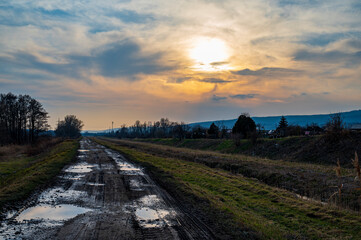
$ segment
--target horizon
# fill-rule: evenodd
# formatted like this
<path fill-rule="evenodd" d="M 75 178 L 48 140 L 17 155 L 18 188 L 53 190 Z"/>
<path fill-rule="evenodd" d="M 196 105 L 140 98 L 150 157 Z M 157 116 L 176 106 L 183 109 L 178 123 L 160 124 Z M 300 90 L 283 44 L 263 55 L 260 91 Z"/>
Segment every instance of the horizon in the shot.
<path fill-rule="evenodd" d="M 27 94 L 41 102 L 50 116 L 49 123 L 54 130 L 57 120 L 72 113 L 85 123 L 84 129 L 95 131 L 107 129 L 113 120 L 117 127 L 123 124 L 132 125 L 136 120 L 154 122 L 165 116 L 173 121 L 195 122 L 218 121 L 213 119 L 234 119 L 244 112 L 260 117 L 273 116 L 329 114 L 360 109 L 361 95 L 361 5 L 356 1 L 271 1 L 259 0 L 250 2 L 228 1 L 148 1 L 89 1 L 82 3 L 57 1 L 16 1 L 0 3 L 0 29 L 2 33 L 0 40 L 0 83 L 1 93 Z"/>
<path fill-rule="evenodd" d="M 282 117 L 280 116 L 289 117 L 296 117 L 300 116 L 304 117 L 317 116 L 327 116 L 338 113 L 345 113 L 356 112 L 361 111 L 361 109 L 353 109 L 355 110 L 346 111 L 342 111 L 330 113 L 324 113 L 306 114 L 302 114 L 282 115 L 262 116 L 249 116 L 252 118 L 265 118 Z M 225 119 L 207 120 L 195 122 L 183 122 L 187 125 L 192 125 L 200 123 L 200 124 L 204 123 L 208 123 L 212 122 L 217 124 L 217 122 L 221 122 L 228 121 L 236 120 L 239 116 L 237 116 L 237 117 L 229 119 Z M 104 132 L 112 130 L 111 126 L 110 128 L 98 129 L 99 130 L 87 129 L 82 130 L 82 132 Z M 113 130 L 114 129 L 119 129 L 122 127 L 120 126 L 114 126 Z M 145 120 L 146 121 L 138 120 L 142 123 L 147 122 L 149 122 L 149 121 Z M 126 126 L 126 127 L 130 127 L 135 123 L 127 125 Z M 151 122 L 154 123 L 154 122 L 159 120 L 159 119 L 154 121 L 150 121 Z M 172 118 L 168 120 L 172 121 Z M 361 124 L 361 120 L 360 118 L 360 122 Z"/>

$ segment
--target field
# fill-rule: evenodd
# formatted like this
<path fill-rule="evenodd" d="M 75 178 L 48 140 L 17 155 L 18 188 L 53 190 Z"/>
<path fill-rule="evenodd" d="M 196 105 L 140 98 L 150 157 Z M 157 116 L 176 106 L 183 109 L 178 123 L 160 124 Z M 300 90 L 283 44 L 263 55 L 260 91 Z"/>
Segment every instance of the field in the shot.
<path fill-rule="evenodd" d="M 339 239 L 360 238 L 361 226 L 360 222 L 361 218 L 359 212 L 337 207 L 333 204 L 329 204 L 310 199 L 306 200 L 296 196 L 296 192 L 305 192 L 322 195 L 322 191 L 326 191 L 325 197 L 338 190 L 330 187 L 340 181 L 335 176 L 334 167 L 314 164 L 265 159 L 240 155 L 232 155 L 196 150 L 129 141 L 102 138 L 95 140 L 104 145 L 125 154 L 129 158 L 146 166 L 160 184 L 173 195 L 185 203 L 189 203 L 201 213 L 205 213 L 211 219 L 214 229 L 228 229 L 227 234 L 237 237 L 276 239 L 304 239 L 334 238 Z M 352 179 L 353 169 L 342 169 L 343 175 Z M 355 204 L 352 199 L 347 205 Z"/>
<path fill-rule="evenodd" d="M 0 209 L 5 208 L 9 202 L 14 207 L 14 202 L 22 200 L 29 196 L 32 192 L 50 181 L 59 173 L 61 169 L 75 157 L 78 146 L 78 140 L 67 140 L 59 143 L 59 141 L 53 143 L 55 144 L 41 151 L 43 152 L 39 153 L 38 152 L 41 150 L 30 147 L 22 146 L 14 146 L 2 147 L 3 155 L 0 159 Z M 39 154 L 32 155 L 26 154 L 30 152 Z"/>

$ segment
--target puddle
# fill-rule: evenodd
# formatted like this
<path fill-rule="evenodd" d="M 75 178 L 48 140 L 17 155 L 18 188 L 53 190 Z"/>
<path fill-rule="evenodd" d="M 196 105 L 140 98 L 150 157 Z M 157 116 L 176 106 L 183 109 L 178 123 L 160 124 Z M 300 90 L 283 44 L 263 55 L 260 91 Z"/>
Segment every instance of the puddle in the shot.
<path fill-rule="evenodd" d="M 47 203 L 59 200 L 61 199 L 62 201 L 67 200 L 80 199 L 86 196 L 86 193 L 82 191 L 67 189 L 69 190 L 63 190 L 65 189 L 58 187 L 60 188 L 54 188 L 44 192 L 39 196 L 39 202 L 43 202 L 41 203 L 47 202 Z"/>
<path fill-rule="evenodd" d="M 105 186 L 105 184 L 103 183 L 92 183 L 88 182 L 90 183 L 86 183 L 87 185 L 94 186 Z"/>
<path fill-rule="evenodd" d="M 85 152 L 89 152 L 89 150 L 85 149 L 80 149 L 77 151 L 82 153 Z"/>
<path fill-rule="evenodd" d="M 163 227 L 167 225 L 170 226 L 176 225 L 177 223 L 175 219 L 176 211 L 167 207 L 162 199 L 161 199 L 156 195 L 147 195 L 142 197 L 137 200 L 133 201 L 133 203 L 127 206 L 126 205 L 126 209 L 134 213 L 135 218 L 140 226 L 144 228 L 148 228 Z"/>
<path fill-rule="evenodd" d="M 90 209 L 84 208 L 66 204 L 63 204 L 54 206 L 50 205 L 40 205 L 26 209 L 15 219 L 19 222 L 33 220 L 43 219 L 61 221 L 73 218 L 78 215 L 82 214 L 92 210 Z"/>
<path fill-rule="evenodd" d="M 166 222 L 164 218 L 168 215 L 169 215 L 169 212 L 165 210 L 155 210 L 147 207 L 143 207 L 143 208 L 136 209 L 135 214 L 136 219 L 137 219 L 139 224 L 144 227 L 146 228 L 159 227 L 166 225 Z"/>
<path fill-rule="evenodd" d="M 144 189 L 143 184 L 141 184 L 138 180 L 134 179 L 131 179 L 129 183 L 130 187 L 131 190 L 136 191 L 143 191 Z"/>
<path fill-rule="evenodd" d="M 71 175 L 66 176 L 62 176 L 63 179 L 71 180 L 76 181 L 80 180 L 84 177 L 86 176 L 82 174 L 78 174 L 80 175 L 75 175 L 71 176 Z"/>
<path fill-rule="evenodd" d="M 98 166 L 94 164 L 80 163 L 79 164 L 72 166 L 71 166 L 65 170 L 65 172 L 74 173 L 88 173 L 94 170 L 92 169 Z"/>
<path fill-rule="evenodd" d="M 114 160 L 119 168 L 119 170 L 123 172 L 123 174 L 128 175 L 144 175 L 143 169 L 132 164 L 127 161 L 119 154 L 112 151 L 108 149 L 104 149 L 108 156 L 109 156 L 114 159 Z"/>

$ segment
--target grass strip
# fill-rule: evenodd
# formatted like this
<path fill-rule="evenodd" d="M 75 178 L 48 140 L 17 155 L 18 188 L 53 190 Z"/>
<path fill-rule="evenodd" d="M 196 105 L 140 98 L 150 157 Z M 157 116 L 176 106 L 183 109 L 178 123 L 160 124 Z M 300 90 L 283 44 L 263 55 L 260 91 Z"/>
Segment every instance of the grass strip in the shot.
<path fill-rule="evenodd" d="M 217 212 L 219 218 L 212 220 L 218 223 L 223 220 L 226 233 L 234 238 L 245 238 L 239 231 L 233 231 L 237 229 L 250 229 L 259 234 L 254 236 L 266 239 L 361 239 L 361 216 L 355 212 L 343 210 L 296 198 L 291 193 L 262 183 L 256 180 L 238 175 L 219 169 L 210 168 L 202 164 L 171 158 L 155 156 L 133 148 L 118 145 L 112 142 L 96 139 L 97 142 L 125 154 L 132 160 L 145 165 L 156 177 L 168 191 L 175 193 L 186 201 L 190 201 L 194 204 L 206 206 L 207 212 Z"/>
<path fill-rule="evenodd" d="M 51 148 L 51 150 L 32 157 L 18 157 L 5 162 L 0 162 L 0 169 L 1 179 L 0 186 L 0 209 L 2 209 L 6 204 L 22 200 L 29 196 L 35 189 L 47 183 L 58 174 L 64 166 L 73 160 L 76 155 L 79 144 L 78 140 L 66 140 Z"/>

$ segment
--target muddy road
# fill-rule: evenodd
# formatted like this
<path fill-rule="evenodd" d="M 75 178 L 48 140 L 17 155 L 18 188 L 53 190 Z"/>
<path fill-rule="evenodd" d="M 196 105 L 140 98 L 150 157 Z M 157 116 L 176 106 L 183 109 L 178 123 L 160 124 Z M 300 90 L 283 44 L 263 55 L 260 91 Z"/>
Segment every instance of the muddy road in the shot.
<path fill-rule="evenodd" d="M 57 179 L 55 185 L 32 198 L 20 210 L 6 213 L 6 219 L 0 223 L 0 239 L 214 239 L 211 231 L 197 217 L 181 208 L 174 199 L 161 188 L 154 183 L 142 168 L 128 161 L 118 153 L 95 143 L 83 137 L 76 162 L 65 168 Z"/>

